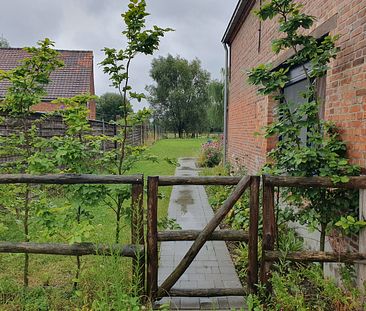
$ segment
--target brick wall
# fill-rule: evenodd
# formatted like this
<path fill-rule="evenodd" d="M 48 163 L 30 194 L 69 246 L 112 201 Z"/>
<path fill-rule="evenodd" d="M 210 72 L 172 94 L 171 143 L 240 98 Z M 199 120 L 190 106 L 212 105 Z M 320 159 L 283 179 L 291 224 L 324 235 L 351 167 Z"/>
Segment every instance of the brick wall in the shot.
<path fill-rule="evenodd" d="M 330 30 L 330 34 L 340 34 L 338 44 L 341 50 L 336 60 L 332 61 L 330 70 L 328 71 L 325 110 L 325 118 L 336 122 L 341 129 L 343 138 L 347 143 L 349 150 L 349 156 L 353 162 L 366 168 L 366 65 L 365 61 L 366 53 L 366 0 L 298 0 L 304 4 L 304 11 L 318 18 L 311 31 L 319 37 Z M 259 44 L 259 20 L 251 12 L 247 17 L 231 43 L 230 64 L 231 62 L 228 122 L 228 158 L 230 162 L 245 166 L 251 174 L 258 172 L 266 160 L 266 154 L 275 143 L 253 134 L 272 121 L 274 104 L 271 99 L 257 96 L 255 87 L 248 85 L 246 71 L 260 63 L 272 62 L 277 64 L 286 58 L 286 52 L 278 56 L 273 54 L 270 44 L 273 39 L 278 37 L 277 24 L 273 21 L 262 22 L 261 29 L 260 50 L 258 50 Z M 255 2 L 254 9 L 259 8 L 259 1 Z"/>

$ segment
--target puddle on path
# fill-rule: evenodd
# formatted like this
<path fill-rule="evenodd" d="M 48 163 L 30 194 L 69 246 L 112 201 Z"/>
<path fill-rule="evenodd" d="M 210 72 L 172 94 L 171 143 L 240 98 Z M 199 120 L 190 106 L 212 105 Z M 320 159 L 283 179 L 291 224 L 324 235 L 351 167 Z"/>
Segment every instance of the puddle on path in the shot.
<path fill-rule="evenodd" d="M 187 213 L 187 205 L 191 205 L 195 203 L 194 202 L 192 195 L 192 191 L 190 190 L 180 190 L 178 199 L 176 201 L 180 206 L 181 210 L 184 214 Z"/>

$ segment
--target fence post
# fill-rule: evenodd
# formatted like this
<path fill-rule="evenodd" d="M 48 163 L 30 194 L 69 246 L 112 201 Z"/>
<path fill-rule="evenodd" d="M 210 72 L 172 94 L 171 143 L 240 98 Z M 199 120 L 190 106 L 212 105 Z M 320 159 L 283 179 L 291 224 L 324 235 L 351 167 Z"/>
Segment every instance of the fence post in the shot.
<path fill-rule="evenodd" d="M 366 263 L 359 263 L 357 266 L 357 284 L 359 288 L 363 291 L 365 290 L 364 284 L 366 280 Z M 365 220 L 366 218 L 366 190 L 364 189 L 360 189 L 359 213 L 359 219 L 361 220 Z M 364 228 L 360 230 L 359 237 L 359 253 L 366 253 L 366 229 Z"/>
<path fill-rule="evenodd" d="M 270 277 L 270 273 L 272 262 L 265 261 L 265 252 L 268 251 L 274 250 L 275 240 L 276 224 L 275 218 L 274 195 L 274 187 L 266 182 L 266 178 L 264 175 L 262 179 L 263 183 L 263 225 L 262 250 L 261 275 L 261 283 L 267 285 L 267 289 L 271 291 L 269 281 Z"/>
<path fill-rule="evenodd" d="M 131 241 L 133 245 L 145 246 L 144 231 L 144 220 L 143 197 L 144 186 L 143 181 L 143 175 L 141 175 L 142 183 L 132 185 L 132 206 L 131 229 Z M 139 293 L 141 295 L 145 294 L 145 254 L 139 254 L 137 258 L 134 258 L 133 263 L 133 273 L 134 279 L 138 285 Z"/>
<path fill-rule="evenodd" d="M 157 292 L 158 288 L 158 241 L 157 218 L 158 192 L 158 185 L 159 177 L 155 176 L 151 177 L 148 177 L 148 184 L 147 225 L 147 293 L 152 303 L 156 297 Z"/>
<path fill-rule="evenodd" d="M 258 230 L 259 208 L 259 203 L 260 181 L 260 176 L 251 176 L 250 197 L 250 210 L 249 233 L 249 241 L 248 245 L 249 251 L 249 258 L 248 281 L 248 286 L 249 292 L 253 293 L 256 292 L 256 284 L 258 284 Z"/>

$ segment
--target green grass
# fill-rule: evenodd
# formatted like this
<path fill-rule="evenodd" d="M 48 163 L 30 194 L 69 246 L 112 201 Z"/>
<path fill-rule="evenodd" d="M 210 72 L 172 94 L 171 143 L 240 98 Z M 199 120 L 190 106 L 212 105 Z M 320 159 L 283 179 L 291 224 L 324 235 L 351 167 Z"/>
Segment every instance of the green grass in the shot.
<path fill-rule="evenodd" d="M 143 161 L 138 163 L 130 173 L 143 173 L 145 177 L 150 176 L 165 175 L 175 175 L 176 166 L 173 165 L 166 160 L 168 158 L 176 161 L 179 157 L 198 157 L 201 146 L 206 140 L 205 138 L 198 138 L 196 139 L 166 139 L 158 141 L 149 148 L 149 152 L 153 155 L 157 156 L 160 162 Z M 159 206 L 158 213 L 159 217 L 163 217 L 167 215 L 167 211 L 169 203 L 169 198 L 171 193 L 172 187 L 160 187 L 159 192 L 163 198 L 159 200 Z"/>
<path fill-rule="evenodd" d="M 123 258 L 96 256 L 82 256 L 82 271 L 79 289 L 76 293 L 72 288 L 72 280 L 75 275 L 75 258 L 66 256 L 30 255 L 30 287 L 28 292 L 23 296 L 22 279 L 23 254 L 0 254 L 0 264 L 2 268 L 0 272 L 0 310 L 78 310 L 108 310 L 112 307 L 116 310 L 123 310 L 123 306 L 129 305 L 131 310 L 137 303 L 133 294 L 134 290 L 131 286 L 131 259 Z M 176 160 L 180 157 L 197 157 L 200 151 L 200 146 L 206 139 L 166 139 L 157 142 L 148 148 L 148 152 L 158 157 L 159 162 L 155 163 L 147 161 L 138 162 L 130 174 L 143 173 L 145 177 L 155 175 L 174 175 L 176 167 L 164 159 Z M 91 242 L 114 243 L 114 215 L 111 209 L 106 208 L 105 204 L 101 203 L 90 211 L 94 214 L 93 224 L 98 225 L 96 232 L 91 237 Z M 166 217 L 171 187 L 161 187 L 160 191 L 163 195 L 163 199 L 159 200 L 159 217 Z M 0 234 L 0 240 L 11 241 L 22 240 L 19 224 L 10 222 L 12 228 L 5 234 Z M 125 221 L 121 236 L 121 243 L 129 243 L 130 237 L 129 221 Z M 51 200 L 62 203 L 63 199 L 62 192 L 57 196 L 57 190 Z M 66 242 L 56 238 L 50 238 L 42 242 Z M 38 229 L 35 224 L 31 226 L 35 238 Z M 10 299 L 4 302 L 4 297 Z M 84 305 L 88 309 L 82 309 Z"/>

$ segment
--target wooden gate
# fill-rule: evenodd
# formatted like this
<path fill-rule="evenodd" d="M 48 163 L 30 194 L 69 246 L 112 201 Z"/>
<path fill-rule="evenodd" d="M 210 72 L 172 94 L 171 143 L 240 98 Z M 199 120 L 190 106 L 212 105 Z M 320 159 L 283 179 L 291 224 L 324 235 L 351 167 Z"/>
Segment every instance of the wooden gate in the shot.
<path fill-rule="evenodd" d="M 249 292 L 255 291 L 255 286 L 258 282 L 258 227 L 259 205 L 259 195 L 260 177 L 256 176 L 232 177 L 161 177 L 155 176 L 148 178 L 147 242 L 147 293 L 151 301 L 167 296 L 194 297 L 235 296 L 242 296 L 246 294 L 243 288 L 217 288 L 195 289 L 174 289 L 173 287 L 190 265 L 206 242 L 212 240 L 235 241 L 243 241 L 248 242 L 249 251 L 248 288 Z M 172 186 L 174 185 L 236 185 L 234 190 L 206 226 L 201 230 L 186 230 L 158 232 L 157 226 L 158 196 L 158 190 L 159 186 Z M 158 286 L 158 241 L 194 241 L 192 245 L 181 261 L 170 275 Z M 215 230 L 242 195 L 250 187 L 250 225 L 249 232 L 230 230 Z"/>

